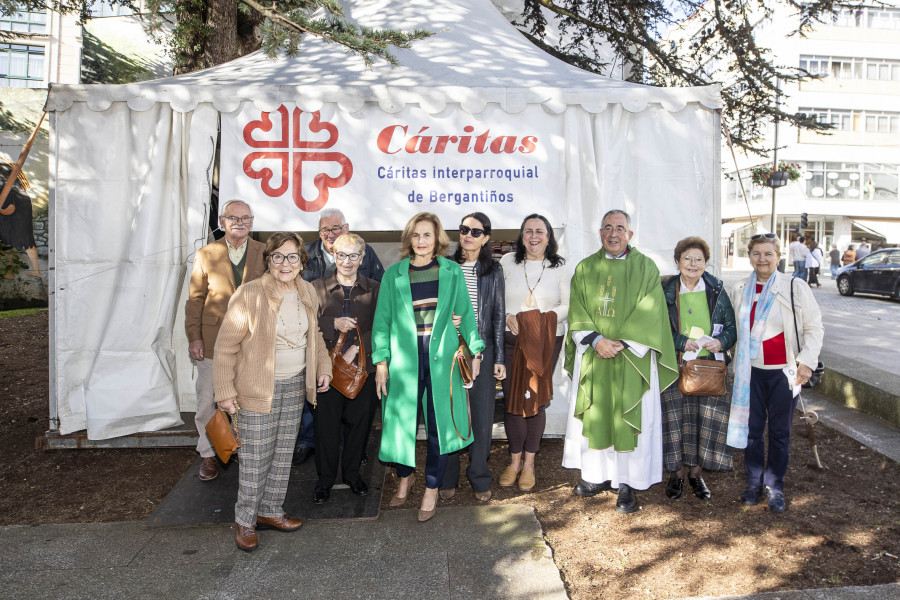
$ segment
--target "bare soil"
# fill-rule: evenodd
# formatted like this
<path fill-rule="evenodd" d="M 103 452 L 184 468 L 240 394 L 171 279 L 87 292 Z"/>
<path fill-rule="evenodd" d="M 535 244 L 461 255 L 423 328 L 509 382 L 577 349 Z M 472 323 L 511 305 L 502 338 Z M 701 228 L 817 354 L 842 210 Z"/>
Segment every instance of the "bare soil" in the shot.
<path fill-rule="evenodd" d="M 638 599 L 710 596 L 781 590 L 880 584 L 900 581 L 900 465 L 819 423 L 816 432 L 825 472 L 810 467 L 814 460 L 802 421 L 796 420 L 791 463 L 786 479 L 787 511 L 780 515 L 770 513 L 764 503 L 748 509 L 738 500 L 744 484 L 742 452 L 735 452 L 735 472 L 704 474 L 713 496 L 709 503 L 696 499 L 686 485 L 684 497 L 674 502 L 665 498 L 663 483 L 639 494 L 643 510 L 628 516 L 614 512 L 615 492 L 584 499 L 571 494 L 579 473 L 561 468 L 562 441 L 545 440 L 537 461 L 537 487 L 531 493 L 495 486 L 492 502 L 533 506 L 572 599 Z M 0 497 L 0 525 L 72 522 L 105 522 L 146 519 L 196 457 L 192 449 L 35 451 L 35 440 L 48 429 L 47 312 L 0 320 Z M 462 506 L 479 504 L 463 476 L 457 495 L 439 506 Z M 497 477 L 509 460 L 505 443 L 494 443 L 490 463 Z M 396 484 L 395 475 L 388 474 L 381 508 L 385 511 Z M 418 485 L 405 508 L 416 507 L 421 500 L 422 486 Z"/>

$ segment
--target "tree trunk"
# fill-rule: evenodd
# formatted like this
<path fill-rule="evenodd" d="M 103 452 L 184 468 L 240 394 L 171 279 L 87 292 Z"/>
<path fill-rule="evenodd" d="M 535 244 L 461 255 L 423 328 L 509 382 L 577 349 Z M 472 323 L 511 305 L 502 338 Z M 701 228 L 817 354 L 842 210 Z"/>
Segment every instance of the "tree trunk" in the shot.
<path fill-rule="evenodd" d="M 176 0 L 175 9 L 178 24 L 175 31 L 177 52 L 175 74 L 185 73 L 214 66 L 235 59 L 260 48 L 260 41 L 256 28 L 262 21 L 262 16 L 255 13 L 248 16 L 238 11 L 239 0 Z"/>

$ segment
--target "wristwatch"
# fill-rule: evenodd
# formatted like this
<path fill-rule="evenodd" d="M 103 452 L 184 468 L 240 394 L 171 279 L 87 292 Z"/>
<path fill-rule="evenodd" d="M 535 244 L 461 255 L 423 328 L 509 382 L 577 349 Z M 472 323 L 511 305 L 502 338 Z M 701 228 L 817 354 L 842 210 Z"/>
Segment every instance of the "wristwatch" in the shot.
<path fill-rule="evenodd" d="M 483 354 L 481 353 L 475 353 L 477 354 L 473 355 L 473 359 L 483 360 Z"/>

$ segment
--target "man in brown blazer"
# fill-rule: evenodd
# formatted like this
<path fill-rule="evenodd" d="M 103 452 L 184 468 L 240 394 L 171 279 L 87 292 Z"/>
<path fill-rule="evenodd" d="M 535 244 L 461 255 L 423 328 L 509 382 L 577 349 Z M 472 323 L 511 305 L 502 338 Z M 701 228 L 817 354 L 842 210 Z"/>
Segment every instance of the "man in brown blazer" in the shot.
<path fill-rule="evenodd" d="M 263 253 L 266 245 L 248 238 L 254 219 L 250 206 L 242 200 L 230 200 L 222 207 L 219 223 L 225 234 L 224 238 L 209 244 L 197 251 L 190 280 L 189 296 L 185 308 L 185 327 L 189 344 L 189 352 L 198 369 L 196 385 L 197 403 L 195 422 L 199 435 L 197 450 L 203 460 L 198 476 L 203 482 L 217 478 L 218 470 L 214 450 L 205 432 L 205 426 L 216 410 L 213 394 L 213 355 L 216 338 L 230 299 L 236 288 L 243 283 L 258 278 L 265 272 Z"/>

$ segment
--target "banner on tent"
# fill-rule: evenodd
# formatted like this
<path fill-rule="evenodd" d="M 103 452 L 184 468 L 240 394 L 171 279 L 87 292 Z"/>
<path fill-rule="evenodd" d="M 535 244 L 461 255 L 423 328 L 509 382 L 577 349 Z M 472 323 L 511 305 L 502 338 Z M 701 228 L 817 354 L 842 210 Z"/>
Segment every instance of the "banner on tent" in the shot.
<path fill-rule="evenodd" d="M 350 115 L 329 104 L 311 113 L 287 103 L 267 113 L 246 102 L 237 112 L 223 115 L 220 172 L 220 199 L 240 198 L 250 202 L 256 215 L 255 230 L 315 230 L 318 226 L 318 212 L 328 207 L 342 210 L 356 231 L 402 229 L 410 216 L 419 211 L 433 211 L 450 224 L 469 212 L 482 211 L 492 219 L 495 228 L 516 228 L 527 214 L 560 210 L 565 187 L 561 122 L 536 106 L 514 115 L 493 107 L 476 116 L 459 111 L 437 118 L 415 107 L 391 115 L 372 105 Z"/>

